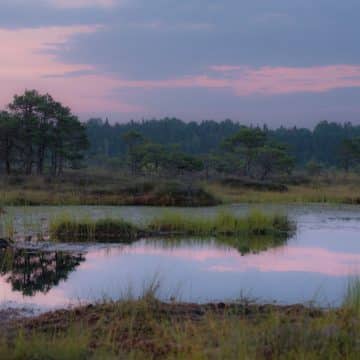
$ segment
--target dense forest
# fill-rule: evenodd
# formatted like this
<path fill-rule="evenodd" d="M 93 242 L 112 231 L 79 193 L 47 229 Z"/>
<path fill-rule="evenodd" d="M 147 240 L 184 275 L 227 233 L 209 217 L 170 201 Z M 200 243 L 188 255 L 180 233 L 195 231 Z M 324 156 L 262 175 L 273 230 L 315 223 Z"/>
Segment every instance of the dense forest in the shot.
<path fill-rule="evenodd" d="M 169 118 L 111 125 L 107 120 L 91 119 L 84 123 L 80 122 L 70 109 L 54 99 L 50 94 L 41 94 L 35 90 L 27 90 L 23 95 L 15 95 L 11 103 L 0 114 L 0 170 L 7 174 L 43 175 L 48 174 L 55 176 L 62 175 L 65 168 L 77 169 L 81 167 L 103 167 L 132 175 L 148 174 L 159 176 L 192 176 L 196 173 L 219 175 L 224 174 L 243 176 L 264 180 L 275 174 L 291 174 L 295 168 L 301 169 L 306 168 L 309 173 L 315 174 L 323 168 L 335 167 L 342 168 L 346 171 L 359 168 L 360 162 L 360 126 L 355 126 L 350 123 L 341 124 L 324 121 L 317 124 L 313 130 L 295 127 L 272 129 L 266 127 L 247 126 L 228 120 L 220 122 L 211 121 L 193 122 L 187 123 L 175 118 Z"/>
<path fill-rule="evenodd" d="M 91 119 L 85 124 L 90 144 L 89 154 L 93 157 L 99 156 L 102 160 L 107 157 L 113 158 L 125 155 L 127 151 L 127 143 L 122 140 L 124 135 L 130 131 L 134 131 L 140 134 L 144 138 L 153 143 L 164 145 L 177 145 L 181 151 L 194 155 L 204 155 L 222 151 L 223 141 L 239 131 L 244 125 L 230 120 L 220 122 L 212 121 L 193 122 L 187 123 L 175 118 L 166 118 L 158 120 L 146 120 L 139 122 L 132 121 L 124 124 L 117 124 L 111 125 L 107 120 L 97 119 Z M 343 124 L 323 121 L 316 125 L 313 130 L 295 127 L 290 128 L 282 127 L 273 130 L 264 125 L 261 130 L 266 133 L 268 138 L 287 146 L 289 153 L 294 157 L 296 165 L 301 167 L 312 161 L 328 166 L 344 167 L 344 156 L 346 141 L 360 137 L 360 126 L 355 126 L 348 122 Z"/>

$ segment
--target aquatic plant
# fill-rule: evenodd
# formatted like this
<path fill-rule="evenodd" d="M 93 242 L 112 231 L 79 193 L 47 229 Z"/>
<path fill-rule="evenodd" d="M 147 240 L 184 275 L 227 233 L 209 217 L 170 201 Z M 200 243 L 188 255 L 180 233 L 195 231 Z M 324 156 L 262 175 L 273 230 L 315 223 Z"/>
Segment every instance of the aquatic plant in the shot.
<path fill-rule="evenodd" d="M 238 217 L 228 212 L 220 212 L 213 218 L 192 217 L 170 212 L 166 213 L 162 216 L 156 218 L 148 224 L 148 228 L 157 232 L 174 233 L 203 236 L 230 235 L 278 235 L 282 233 L 288 233 L 293 229 L 293 225 L 289 219 L 285 216 L 279 215 L 268 215 L 254 210 L 244 217 Z"/>
<path fill-rule="evenodd" d="M 106 219 L 92 220 L 89 218 L 85 218 L 78 220 L 67 217 L 60 218 L 52 219 L 50 223 L 49 231 L 52 238 L 62 241 L 102 241 L 100 240 L 108 241 L 116 239 L 117 240 L 123 240 L 127 241 L 136 238 L 139 234 L 139 229 L 133 225 L 121 219 Z"/>
<path fill-rule="evenodd" d="M 237 217 L 229 213 L 223 212 L 218 213 L 215 218 L 193 217 L 183 215 L 173 212 L 167 212 L 151 221 L 148 224 L 141 227 L 130 223 L 122 219 L 110 219 L 112 218 L 93 220 L 91 218 L 77 219 L 64 216 L 51 220 L 49 230 L 52 238 L 63 241 L 129 241 L 144 237 L 171 236 L 185 235 L 202 237 L 211 236 L 235 236 L 239 235 L 250 236 L 256 235 L 261 236 L 271 235 L 276 236 L 289 235 L 293 228 L 293 225 L 287 217 L 278 215 L 266 215 L 258 211 L 254 211 L 244 217 Z"/>

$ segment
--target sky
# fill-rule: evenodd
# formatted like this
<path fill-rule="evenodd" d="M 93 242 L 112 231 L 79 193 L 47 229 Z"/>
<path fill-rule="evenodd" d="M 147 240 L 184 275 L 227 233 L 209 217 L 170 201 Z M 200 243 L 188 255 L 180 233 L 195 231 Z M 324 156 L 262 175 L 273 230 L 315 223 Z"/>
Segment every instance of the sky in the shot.
<path fill-rule="evenodd" d="M 0 82 L 0 107 L 5 107 L 16 93 L 35 88 L 42 92 L 48 92 L 68 106 L 82 119 L 90 117 L 108 117 L 111 122 L 119 122 L 169 116 L 189 121 L 232 119 L 244 123 L 311 127 L 321 120 L 360 123 L 360 27 L 358 19 L 360 8 L 359 0 L 108 0 L 0 0 Z"/>

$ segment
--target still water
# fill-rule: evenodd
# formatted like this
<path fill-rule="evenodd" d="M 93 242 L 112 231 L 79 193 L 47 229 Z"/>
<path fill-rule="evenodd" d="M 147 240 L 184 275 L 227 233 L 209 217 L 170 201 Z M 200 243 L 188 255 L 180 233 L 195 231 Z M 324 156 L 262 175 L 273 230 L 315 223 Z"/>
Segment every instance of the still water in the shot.
<path fill-rule="evenodd" d="M 360 207 L 346 206 L 295 205 L 291 206 L 278 205 L 274 206 L 261 206 L 263 211 L 287 213 L 297 225 L 297 232 L 284 242 L 271 241 L 264 244 L 258 239 L 243 239 L 237 248 L 216 239 L 143 239 L 131 244 L 116 245 L 78 244 L 44 245 L 41 252 L 29 245 L 27 250 L 14 251 L 11 255 L 12 260 L 0 259 L 0 307 L 32 307 L 44 310 L 104 299 L 115 299 L 131 295 L 139 297 L 152 282 L 160 283 L 158 297 L 165 300 L 173 298 L 184 301 L 200 302 L 236 300 L 245 297 L 262 302 L 294 303 L 311 301 L 324 306 L 335 306 L 340 304 L 350 277 L 360 274 Z M 120 216 L 138 223 L 145 222 L 165 210 L 157 208 L 133 207 L 68 207 L 64 208 L 42 207 L 38 208 L 7 208 L 8 213 L 13 217 L 18 236 L 45 232 L 49 219 L 64 211 L 73 216 L 87 216 L 95 218 L 107 216 L 115 217 Z M 200 208 L 196 209 L 172 209 L 200 216 L 213 216 L 220 208 Z M 251 207 L 246 205 L 231 205 L 227 210 L 239 215 L 247 213 Z M 249 242 L 256 245 L 248 247 Z"/>

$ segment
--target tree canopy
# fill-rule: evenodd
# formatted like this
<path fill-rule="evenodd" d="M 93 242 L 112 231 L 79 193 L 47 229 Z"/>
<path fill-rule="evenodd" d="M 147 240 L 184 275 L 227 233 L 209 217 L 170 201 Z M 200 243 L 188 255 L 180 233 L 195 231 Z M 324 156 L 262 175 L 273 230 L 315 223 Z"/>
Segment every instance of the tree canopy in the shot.
<path fill-rule="evenodd" d="M 5 166 L 6 172 L 10 174 L 15 171 L 31 175 L 36 167 L 37 174 L 42 175 L 46 169 L 54 175 L 61 175 L 65 166 L 77 167 L 84 156 L 88 143 L 85 127 L 73 113 L 69 108 L 56 101 L 48 94 L 41 94 L 35 90 L 27 90 L 21 95 L 15 95 L 12 102 L 8 106 L 8 110 L 0 112 L 0 151 L 1 159 Z"/>

